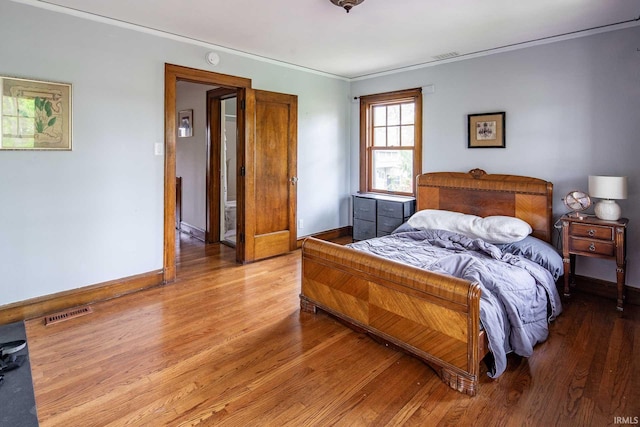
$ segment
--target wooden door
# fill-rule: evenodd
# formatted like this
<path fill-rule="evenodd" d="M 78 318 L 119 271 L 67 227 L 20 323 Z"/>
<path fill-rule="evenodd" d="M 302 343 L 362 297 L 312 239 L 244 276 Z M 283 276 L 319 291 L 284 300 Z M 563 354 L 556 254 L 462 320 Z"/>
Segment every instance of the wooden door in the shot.
<path fill-rule="evenodd" d="M 221 156 L 223 142 L 222 138 L 223 118 L 221 114 L 221 101 L 225 99 L 236 97 L 237 88 L 225 88 L 221 87 L 207 91 L 207 130 L 208 134 L 207 147 L 206 188 L 206 222 L 205 239 L 206 243 L 216 243 L 220 242 L 220 235 L 221 181 L 221 168 L 223 160 Z"/>
<path fill-rule="evenodd" d="M 238 99 L 245 108 L 244 144 L 239 144 L 238 156 L 239 226 L 239 243 L 241 247 L 238 258 L 242 262 L 249 262 L 289 252 L 297 248 L 296 218 L 297 196 L 297 96 L 257 90 L 246 89 Z"/>
<path fill-rule="evenodd" d="M 175 222 L 175 226 L 176 230 L 181 230 L 181 221 L 182 215 L 181 217 L 182 197 L 182 177 L 176 177 L 176 199 Z"/>

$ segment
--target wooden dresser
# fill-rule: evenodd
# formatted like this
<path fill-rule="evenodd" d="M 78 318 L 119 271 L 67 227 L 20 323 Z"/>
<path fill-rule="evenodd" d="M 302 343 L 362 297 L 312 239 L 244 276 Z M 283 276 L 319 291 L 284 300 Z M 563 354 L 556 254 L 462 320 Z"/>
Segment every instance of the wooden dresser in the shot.
<path fill-rule="evenodd" d="M 617 295 L 617 309 L 623 311 L 626 262 L 626 234 L 628 219 L 622 218 L 616 221 L 605 221 L 592 216 L 581 218 L 566 215 L 561 218 L 562 226 L 563 257 L 564 267 L 564 296 L 570 296 L 570 282 L 574 280 L 576 255 L 609 259 L 616 261 Z"/>
<path fill-rule="evenodd" d="M 385 195 L 373 193 L 358 193 L 353 195 L 353 240 L 362 240 L 383 236 L 389 234 L 408 219 L 415 211 L 415 198 L 405 196 Z"/>

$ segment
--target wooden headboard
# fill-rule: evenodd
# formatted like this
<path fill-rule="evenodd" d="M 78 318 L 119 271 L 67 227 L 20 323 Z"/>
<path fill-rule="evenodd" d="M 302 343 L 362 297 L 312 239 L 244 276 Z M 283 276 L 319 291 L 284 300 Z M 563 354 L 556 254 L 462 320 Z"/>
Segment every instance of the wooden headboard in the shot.
<path fill-rule="evenodd" d="M 473 169 L 467 173 L 449 172 L 439 172 L 422 174 L 417 177 L 417 210 L 430 209 L 439 209 L 471 214 L 483 217 L 497 215 L 513 216 L 528 222 L 533 229 L 532 235 L 550 243 L 552 236 L 552 201 L 553 183 L 541 179 L 516 175 L 488 174 L 482 169 Z"/>

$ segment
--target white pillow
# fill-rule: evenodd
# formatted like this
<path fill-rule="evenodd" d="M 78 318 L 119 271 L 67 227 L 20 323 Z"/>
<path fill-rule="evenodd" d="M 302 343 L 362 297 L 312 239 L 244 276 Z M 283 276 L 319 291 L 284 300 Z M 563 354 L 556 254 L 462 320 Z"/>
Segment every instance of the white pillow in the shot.
<path fill-rule="evenodd" d="M 409 219 L 408 223 L 411 227 L 419 229 L 440 229 L 459 233 L 471 238 L 479 238 L 489 243 L 512 243 L 522 240 L 532 232 L 531 226 L 523 220 L 514 217 L 504 216 L 490 216 L 484 218 L 477 216 L 442 210 L 432 210 L 428 209 L 417 212 Z"/>
<path fill-rule="evenodd" d="M 425 209 L 417 212 L 409 218 L 408 223 L 411 227 L 424 230 L 433 229 L 440 229 L 458 232 L 465 235 L 472 227 L 471 223 L 478 217 L 473 215 L 467 215 L 457 212 L 439 210 Z"/>

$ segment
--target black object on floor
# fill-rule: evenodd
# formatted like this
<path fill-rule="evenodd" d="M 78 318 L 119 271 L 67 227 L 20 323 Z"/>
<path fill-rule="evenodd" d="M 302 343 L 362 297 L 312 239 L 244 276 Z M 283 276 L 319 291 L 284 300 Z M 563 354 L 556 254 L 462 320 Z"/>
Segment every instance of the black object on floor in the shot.
<path fill-rule="evenodd" d="M 7 372 L 19 368 L 23 364 L 26 359 L 26 355 L 16 355 L 10 354 L 12 355 L 2 356 L 0 359 L 0 373 Z"/>
<path fill-rule="evenodd" d="M 4 357 L 6 355 L 12 354 L 17 352 L 25 348 L 26 344 L 26 340 L 19 340 L 15 341 L 8 342 L 0 343 L 0 357 Z"/>
<path fill-rule="evenodd" d="M 11 363 L 22 362 L 19 366 L 0 374 L 4 377 L 0 384 L 0 427 L 24 427 L 39 426 L 38 421 L 33 388 L 30 363 L 28 355 L 28 345 L 23 348 L 8 355 L 2 357 L 5 363 Z M 0 326 L 0 345 L 16 341 L 26 340 L 26 333 L 23 321 Z"/>

